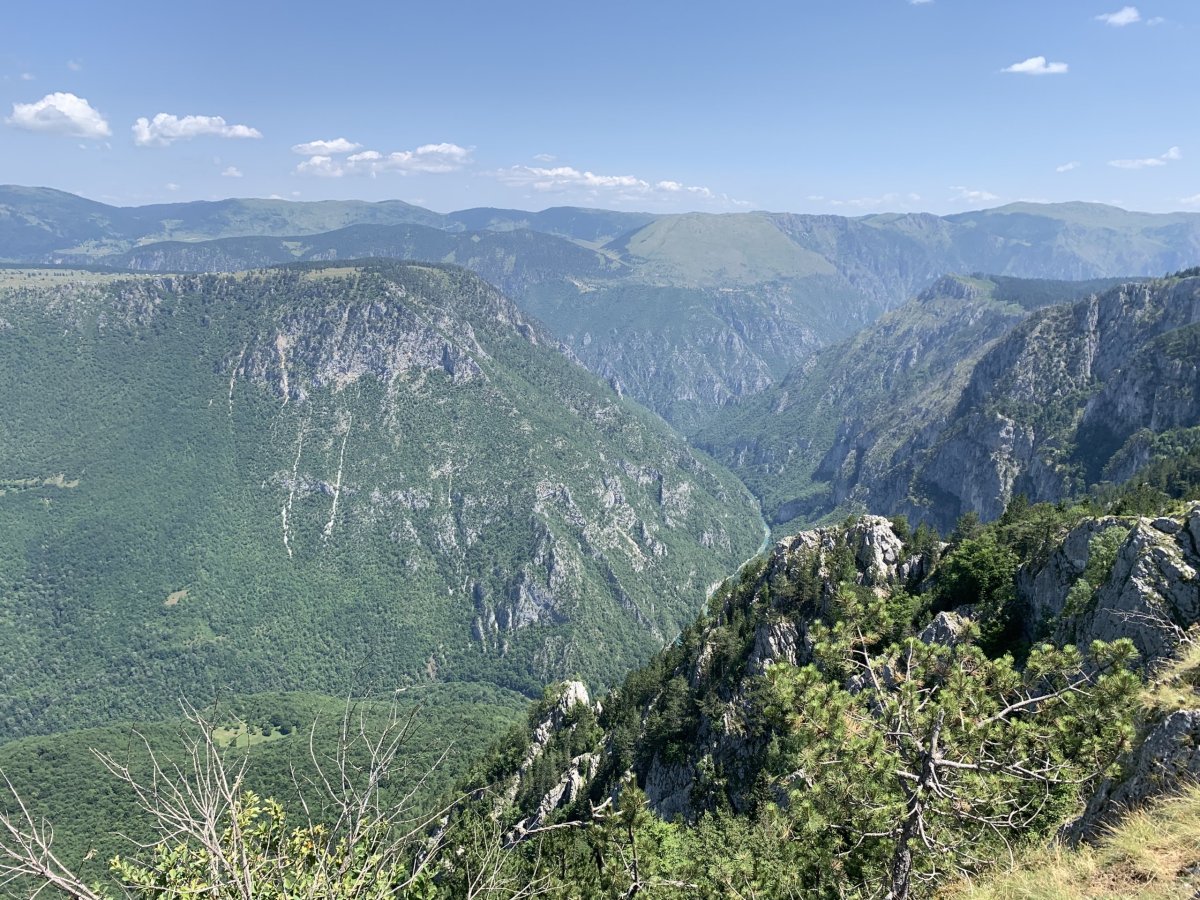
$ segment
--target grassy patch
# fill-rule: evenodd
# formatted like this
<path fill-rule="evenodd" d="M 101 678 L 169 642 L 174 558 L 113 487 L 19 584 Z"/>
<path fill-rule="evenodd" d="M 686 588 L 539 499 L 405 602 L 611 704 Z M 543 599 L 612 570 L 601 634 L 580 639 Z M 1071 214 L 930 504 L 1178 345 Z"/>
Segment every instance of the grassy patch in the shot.
<path fill-rule="evenodd" d="M 944 891 L 941 897 L 980 900 L 1109 900 L 1138 897 L 1147 900 L 1171 900 L 1195 896 L 1200 883 L 1200 786 L 1133 815 L 1096 845 L 1070 850 L 1058 847 L 1022 856 L 1011 870 L 976 884 L 960 883 Z"/>

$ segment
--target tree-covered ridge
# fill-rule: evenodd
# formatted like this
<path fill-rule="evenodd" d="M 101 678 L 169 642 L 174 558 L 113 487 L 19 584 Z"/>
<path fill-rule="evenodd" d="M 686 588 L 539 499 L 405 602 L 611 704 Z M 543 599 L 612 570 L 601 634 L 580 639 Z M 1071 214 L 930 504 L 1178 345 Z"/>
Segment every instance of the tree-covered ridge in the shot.
<path fill-rule="evenodd" d="M 364 815 L 336 816 L 336 825 L 243 790 L 229 792 L 209 814 L 205 802 L 183 801 L 189 824 L 176 838 L 112 862 L 107 879 L 77 897 L 108 897 L 118 886 L 147 898 L 190 886 L 228 897 L 312 895 L 343 898 L 505 896 L 790 897 L 927 897 L 966 876 L 985 880 L 1043 844 L 1092 797 L 1082 822 L 1104 810 L 1095 802 L 1142 778 L 1140 791 L 1161 780 L 1140 758 L 1182 717 L 1191 723 L 1197 661 L 1188 627 L 1196 624 L 1200 503 L 1172 501 L 1133 486 L 1104 507 L 1013 503 L 1001 520 L 986 527 L 966 517 L 946 544 L 927 528 L 870 516 L 790 538 L 720 588 L 704 617 L 595 706 L 578 682 L 549 691 L 459 786 L 450 817 L 416 816 L 418 831 L 408 831 L 374 786 L 388 784 L 373 762 L 387 745 L 365 739 L 361 786 L 324 782 L 335 814 L 343 796 L 371 798 Z M 1111 642 L 1093 640 L 1072 600 L 1047 617 L 1043 608 L 1048 571 L 1065 592 L 1086 581 L 1093 594 L 1087 605 L 1119 612 L 1129 586 L 1155 615 L 1130 616 Z M 15 808 L 4 847 L 25 873 L 67 876 L 13 841 L 44 834 L 27 809 Z M 163 810 L 141 772 L 111 765 L 123 787 L 140 791 L 151 820 Z M 1187 771 L 1195 750 L 1173 741 L 1168 771 Z M 265 747 L 284 746 L 271 720 L 262 726 Z M 1139 657 L 1147 631 L 1170 639 Z M 1075 576 L 1061 554 L 1084 557 Z M 1137 673 L 1150 668 L 1156 680 L 1144 687 Z M 331 759 L 348 759 L 337 742 Z"/>
<path fill-rule="evenodd" d="M 753 502 L 737 482 L 559 352 L 544 332 L 477 277 L 453 268 L 381 263 L 342 267 L 317 265 L 258 274 L 79 280 L 59 288 L 10 286 L 1 300 L 0 454 L 5 466 L 0 504 L 0 590 L 9 624 L 0 640 L 7 676 L 0 724 L 8 737 L 169 712 L 180 695 L 202 703 L 222 694 L 275 690 L 358 690 L 440 680 L 481 680 L 530 693 L 564 674 L 610 684 L 693 616 L 708 585 L 755 550 L 762 533 Z"/>
<path fill-rule="evenodd" d="M 1001 521 L 985 527 L 966 519 L 946 546 L 929 529 L 868 517 L 789 538 L 715 594 L 707 615 L 595 707 L 552 694 L 467 785 L 493 785 L 514 803 L 515 834 L 526 834 L 527 862 L 540 854 L 567 856 L 561 890 L 586 897 L 624 892 L 637 884 L 651 896 L 795 896 L 928 896 L 945 881 L 1007 865 L 1010 852 L 1049 840 L 1158 721 L 1153 714 L 1139 720 L 1140 680 L 1128 666 L 1165 665 L 1171 649 L 1138 659 L 1133 640 L 1146 647 L 1151 615 L 1131 616 L 1108 644 L 1091 640 L 1098 621 L 1067 605 L 1048 618 L 1030 581 L 1056 571 L 1066 589 L 1090 579 L 1099 605 L 1120 613 L 1122 584 L 1135 583 L 1153 612 L 1187 626 L 1199 598 L 1185 574 L 1200 563 L 1191 541 L 1200 531 L 1200 505 L 1157 504 L 1172 515 L 1154 519 L 1110 514 L 1146 502 L 1135 487 L 1105 508 L 1014 504 Z M 1153 607 L 1160 599 L 1140 566 L 1175 551 L 1180 606 Z M 1055 553 L 1079 554 L 1080 534 L 1087 562 L 1076 577 Z M 1156 551 L 1142 543 L 1147 527 L 1160 536 Z M 1080 642 L 1062 641 L 1070 621 Z"/>
<path fill-rule="evenodd" d="M 593 707 L 574 689 L 550 695 L 479 769 L 468 787 L 495 786 L 526 849 L 525 866 L 546 855 L 568 861 L 549 875 L 565 896 L 598 897 L 633 891 L 651 896 L 931 896 L 945 881 L 1006 866 L 1012 852 L 1045 843 L 1111 775 L 1119 778 L 1130 751 L 1163 720 L 1155 709 L 1141 714 L 1139 667 L 1165 667 L 1197 617 L 1195 536 L 1200 536 L 1200 505 L 1155 500 L 1158 519 L 1111 514 L 1147 503 L 1149 496 L 1133 488 L 1105 508 L 1014 504 L 1001 521 L 985 527 L 967 518 L 946 545 L 928 530 L 868 517 L 787 539 L 715 594 L 708 613 L 658 656 Z M 1063 591 L 1089 579 L 1090 604 L 1117 614 L 1129 588 L 1146 601 L 1148 613 L 1123 618 L 1125 632 L 1104 644 L 1088 634 L 1097 624 L 1068 603 L 1048 618 L 1041 604 L 1049 572 L 1057 572 Z M 1178 598 L 1147 576 L 1156 559 L 1177 576 Z M 1173 636 L 1149 655 L 1137 656 L 1154 629 Z M 1077 576 L 1055 554 L 1081 552 L 1086 556 Z M 1143 543 L 1146 528 L 1158 535 L 1153 548 Z"/>

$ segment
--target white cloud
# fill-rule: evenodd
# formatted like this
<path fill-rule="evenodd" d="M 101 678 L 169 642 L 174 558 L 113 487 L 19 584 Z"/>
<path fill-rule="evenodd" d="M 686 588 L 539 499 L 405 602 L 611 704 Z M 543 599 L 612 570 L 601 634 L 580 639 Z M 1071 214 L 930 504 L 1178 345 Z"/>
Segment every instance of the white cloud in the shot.
<path fill-rule="evenodd" d="M 1197 194 L 1190 197 L 1181 198 L 1179 202 L 1185 205 L 1196 205 L 1200 206 L 1200 194 Z"/>
<path fill-rule="evenodd" d="M 533 159 L 538 162 L 545 163 L 550 163 L 555 161 L 556 159 L 555 155 L 546 153 L 534 154 Z"/>
<path fill-rule="evenodd" d="M 978 203 L 998 201 L 1001 197 L 989 191 L 970 189 L 963 186 L 953 186 L 949 188 L 957 193 L 950 198 L 952 202 Z"/>
<path fill-rule="evenodd" d="M 1138 8 L 1134 6 L 1126 6 L 1118 11 L 1111 13 L 1102 14 L 1096 17 L 1097 20 L 1114 27 L 1122 27 L 1142 21 Z"/>
<path fill-rule="evenodd" d="M 308 157 L 347 154 L 361 149 L 362 145 L 348 140 L 342 137 L 331 140 L 316 140 L 291 146 L 292 152 Z"/>
<path fill-rule="evenodd" d="M 1036 75 L 1043 75 L 1066 74 L 1069 68 L 1067 63 L 1061 62 L 1048 62 L 1045 56 L 1035 56 L 1021 62 L 1012 64 L 1001 71 L 1005 73 Z"/>
<path fill-rule="evenodd" d="M 1166 19 L 1160 16 L 1156 16 L 1149 19 L 1146 23 L 1149 26 L 1157 26 L 1165 23 Z"/>
<path fill-rule="evenodd" d="M 19 77 L 20 81 L 27 82 L 35 80 L 35 76 L 31 73 L 27 72 L 22 72 Z"/>
<path fill-rule="evenodd" d="M 172 182 L 168 182 L 165 186 L 167 190 L 172 192 L 176 192 L 180 189 L 180 185 L 176 183 Z"/>
<path fill-rule="evenodd" d="M 1078 161 L 1072 161 L 1056 167 L 1055 171 L 1059 173 L 1064 173 L 1072 171 L 1079 168 L 1082 164 Z"/>
<path fill-rule="evenodd" d="M 631 200 L 676 197 L 691 195 L 705 200 L 725 203 L 737 206 L 748 206 L 748 202 L 734 199 L 724 194 L 718 194 L 706 186 L 691 185 L 675 180 L 661 180 L 654 182 L 632 175 L 604 175 L 567 166 L 545 167 L 516 165 L 490 174 L 505 184 L 528 188 L 540 193 L 584 192 L 594 198 L 602 195 Z"/>
<path fill-rule="evenodd" d="M 1116 168 L 1135 170 L 1165 166 L 1170 162 L 1181 160 L 1183 156 L 1181 148 L 1177 146 L 1170 148 L 1167 152 L 1157 157 L 1134 159 L 1117 159 L 1109 161 L 1109 165 Z"/>
<path fill-rule="evenodd" d="M 298 164 L 295 170 L 297 174 L 312 175 L 324 177 L 341 177 L 345 175 L 369 175 L 373 177 L 385 172 L 433 174 L 443 174 L 459 170 L 470 162 L 470 150 L 452 143 L 425 144 L 411 151 L 398 151 L 386 154 L 371 150 L 354 153 L 342 159 L 336 159 L 328 153 L 312 155 L 309 159 Z"/>
<path fill-rule="evenodd" d="M 66 67 L 73 72 L 77 72 L 81 71 L 83 67 L 81 62 L 74 60 L 68 60 L 66 63 Z"/>
<path fill-rule="evenodd" d="M 87 100 L 68 92 L 58 92 L 45 95 L 41 100 L 31 103 L 14 103 L 12 115 L 5 119 L 6 124 L 26 130 L 88 138 L 98 138 L 111 136 L 111 128 L 102 115 L 90 105 Z"/>
<path fill-rule="evenodd" d="M 208 135 L 226 138 L 261 138 L 262 134 L 255 128 L 240 124 L 230 125 L 221 116 L 203 116 L 189 115 L 182 117 L 160 112 L 151 120 L 144 117 L 138 118 L 132 128 L 135 144 L 142 146 L 158 145 L 165 146 L 177 141 Z"/>
<path fill-rule="evenodd" d="M 909 0 L 911 5 L 923 5 L 928 4 L 933 2 L 933 0 Z"/>
<path fill-rule="evenodd" d="M 243 177 L 243 172 L 235 166 L 229 166 L 221 172 L 222 177 L 239 178 Z"/>

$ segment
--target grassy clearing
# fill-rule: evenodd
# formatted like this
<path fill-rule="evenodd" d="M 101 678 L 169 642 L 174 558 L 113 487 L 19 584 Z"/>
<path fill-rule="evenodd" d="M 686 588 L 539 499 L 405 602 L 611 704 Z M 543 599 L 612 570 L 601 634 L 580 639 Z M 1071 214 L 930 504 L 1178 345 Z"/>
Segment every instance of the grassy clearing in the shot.
<path fill-rule="evenodd" d="M 73 489 L 78 487 L 80 483 L 80 478 L 68 479 L 64 473 L 60 473 L 43 478 L 38 477 L 7 479 L 0 478 L 0 497 L 9 492 L 16 492 L 32 490 L 41 487 L 54 487 L 62 489 Z"/>
<path fill-rule="evenodd" d="M 163 605 L 167 607 L 173 607 L 177 605 L 183 600 L 187 598 L 189 592 L 188 589 L 182 589 L 171 592 L 166 599 Z"/>
<path fill-rule="evenodd" d="M 237 749 L 244 749 L 258 745 L 272 742 L 288 737 L 279 727 L 255 727 L 243 722 L 218 727 L 213 730 L 213 736 L 217 745 Z"/>
<path fill-rule="evenodd" d="M 14 268 L 0 265 L 0 289 L 13 288 L 49 287 L 73 284 L 100 284 L 137 277 L 132 275 L 112 272 L 90 271 L 83 269 L 33 268 Z"/>
<path fill-rule="evenodd" d="M 1167 715 L 1177 710 L 1200 707 L 1200 642 L 1192 641 L 1181 649 L 1179 658 L 1147 684 L 1142 699 L 1142 704 L 1148 717 Z"/>
<path fill-rule="evenodd" d="M 1200 787 L 1193 787 L 1183 794 L 1133 815 L 1095 846 L 1085 846 L 1073 851 L 1057 847 L 1023 857 L 1014 869 L 980 884 L 960 883 L 940 893 L 941 897 L 981 900 L 1113 900 L 1136 897 L 1154 900 L 1195 897 L 1200 886 Z"/>

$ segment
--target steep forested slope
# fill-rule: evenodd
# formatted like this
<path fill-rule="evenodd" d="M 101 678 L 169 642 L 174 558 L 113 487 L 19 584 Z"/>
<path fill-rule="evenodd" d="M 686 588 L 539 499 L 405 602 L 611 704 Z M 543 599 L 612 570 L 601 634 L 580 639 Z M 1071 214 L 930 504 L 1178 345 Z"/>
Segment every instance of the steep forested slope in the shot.
<path fill-rule="evenodd" d="M 1086 293 L 1105 285 L 949 278 L 844 344 L 822 352 L 760 398 L 725 413 L 696 439 L 741 473 L 763 500 L 769 518 L 779 526 L 796 519 L 811 521 L 840 507 L 906 514 L 947 530 L 964 511 L 995 519 L 1016 493 L 1037 500 L 1056 500 L 1106 480 L 1119 483 L 1173 446 L 1191 446 L 1200 417 L 1193 333 L 1200 318 L 1200 279 L 1189 277 L 1118 286 L 1086 300 L 1029 311 L 1048 302 Z"/>
<path fill-rule="evenodd" d="M 965 521 L 949 546 L 872 515 L 788 537 L 717 591 L 708 611 L 670 647 L 595 705 L 577 683 L 551 693 L 477 770 L 471 782 L 484 801 L 460 815 L 503 815 L 524 852 L 521 864 L 567 894 L 596 897 L 631 891 L 668 898 L 697 896 L 928 897 L 950 879 L 1003 867 L 1015 849 L 1044 845 L 1065 822 L 1074 821 L 1068 834 L 1095 832 L 1147 798 L 1186 783 L 1197 764 L 1196 657 L 1187 635 L 1200 619 L 1200 503 L 1145 498 L 1133 490 L 1111 508 L 1014 505 L 988 529 Z M 1149 517 L 1120 513 L 1141 503 Z M 1181 491 L 1195 497 L 1200 483 L 1192 479 Z M 1155 675 L 1145 689 L 1137 673 Z"/>
<path fill-rule="evenodd" d="M 342 693 L 434 680 L 484 680 L 526 691 L 566 673 L 608 683 L 671 637 L 702 601 L 706 586 L 753 551 L 762 535 L 755 505 L 738 482 L 561 354 L 549 338 L 490 286 L 459 269 L 379 264 L 338 268 L 314 266 L 255 275 L 126 278 L 9 272 L 0 305 L 0 583 L 5 623 L 0 643 L 5 674 L 0 726 L 7 737 L 165 711 L 182 695 L 204 702 L 224 692 L 303 689 Z"/>

